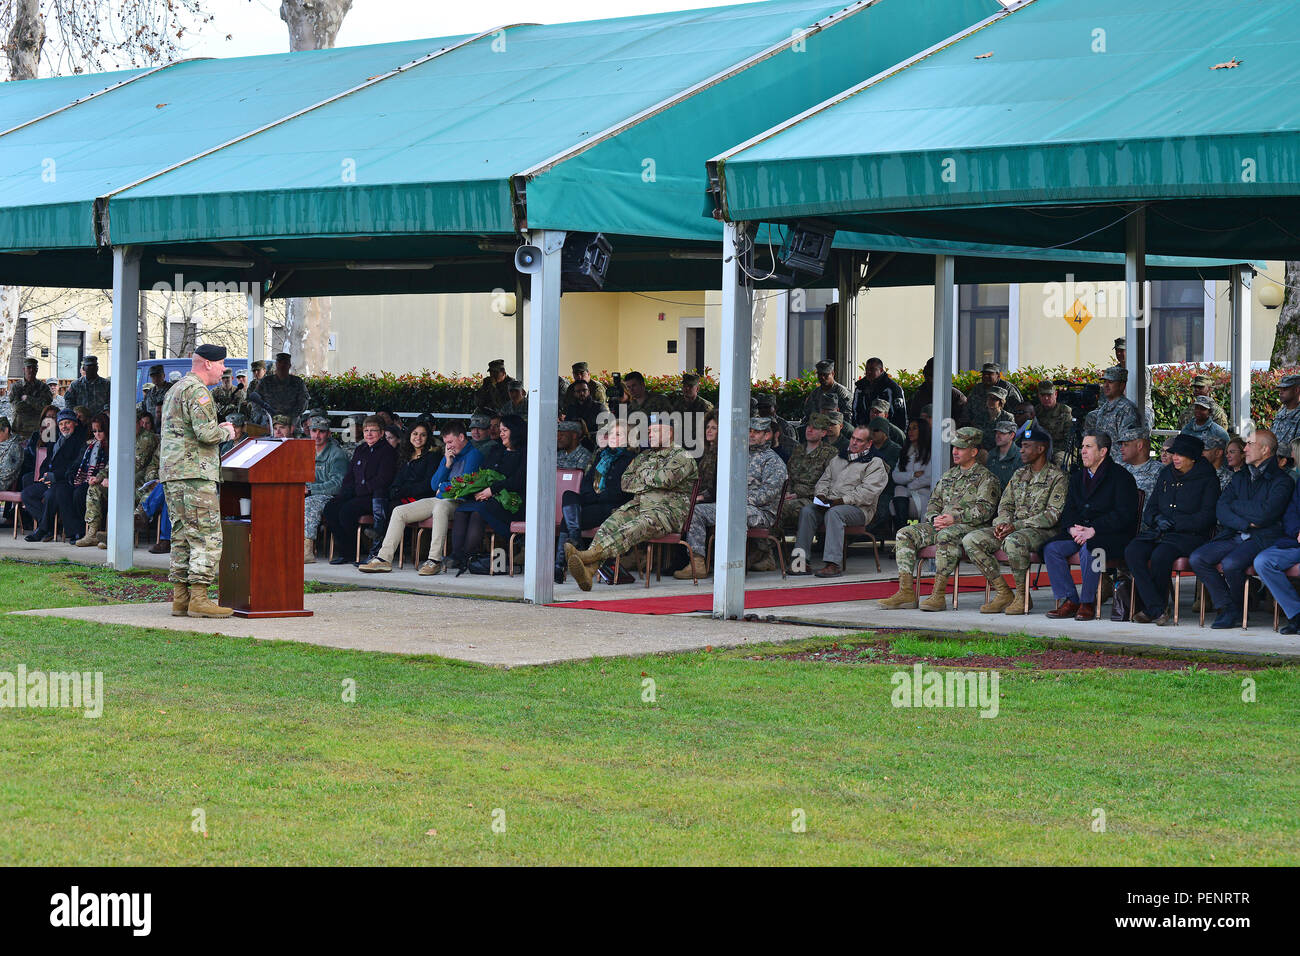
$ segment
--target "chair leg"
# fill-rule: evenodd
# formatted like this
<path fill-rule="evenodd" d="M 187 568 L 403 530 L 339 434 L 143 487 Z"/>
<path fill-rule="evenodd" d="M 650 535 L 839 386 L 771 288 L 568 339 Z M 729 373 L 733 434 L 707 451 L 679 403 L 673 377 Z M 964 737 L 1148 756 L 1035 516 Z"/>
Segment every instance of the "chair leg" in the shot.
<path fill-rule="evenodd" d="M 774 537 L 772 540 L 778 557 L 778 563 L 784 580 L 786 577 L 786 571 L 780 539 Z"/>
<path fill-rule="evenodd" d="M 494 560 L 496 551 L 495 538 L 495 534 L 494 532 L 490 535 L 489 542 L 489 560 L 488 564 L 489 568 L 489 576 L 493 576 L 495 572 L 494 569 Z"/>
<path fill-rule="evenodd" d="M 614 566 L 614 574 L 610 584 L 612 586 L 618 582 L 621 571 L 621 555 L 616 555 Z"/>
<path fill-rule="evenodd" d="M 1027 567 L 1025 574 L 1025 588 L 1024 613 L 1027 615 L 1030 609 L 1030 579 L 1031 569 Z"/>
<path fill-rule="evenodd" d="M 1243 589 L 1243 604 L 1242 629 L 1247 631 L 1248 627 L 1249 599 L 1249 586 L 1250 578 L 1246 577 Z"/>
<path fill-rule="evenodd" d="M 872 543 L 875 563 L 878 575 L 882 569 L 880 561 L 880 548 L 879 541 L 873 537 Z"/>
<path fill-rule="evenodd" d="M 1180 614 L 1180 598 L 1181 574 L 1175 573 L 1174 578 L 1174 607 L 1173 616 L 1175 625 L 1179 624 Z M 1202 619 L 1204 613 L 1202 600 Z"/>
<path fill-rule="evenodd" d="M 953 588 L 954 600 L 953 607 L 954 611 L 958 610 L 958 606 L 960 587 L 960 578 L 959 563 L 954 567 L 953 580 Z"/>
<path fill-rule="evenodd" d="M 1204 628 L 1205 618 L 1205 588 L 1198 578 L 1197 593 L 1199 597 L 1199 626 Z"/>
<path fill-rule="evenodd" d="M 646 551 L 646 557 L 643 566 L 644 588 L 648 589 L 649 585 L 652 562 L 652 556 L 653 544 L 647 542 Z"/>

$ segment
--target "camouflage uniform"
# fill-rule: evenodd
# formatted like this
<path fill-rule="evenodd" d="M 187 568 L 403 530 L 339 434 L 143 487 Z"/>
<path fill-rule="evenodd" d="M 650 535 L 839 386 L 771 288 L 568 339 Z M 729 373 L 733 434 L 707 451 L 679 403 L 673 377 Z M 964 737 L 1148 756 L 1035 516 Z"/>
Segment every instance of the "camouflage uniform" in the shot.
<path fill-rule="evenodd" d="M 936 546 L 936 569 L 939 574 L 950 575 L 956 568 L 961 558 L 963 537 L 970 532 L 988 524 L 1000 499 L 1001 493 L 997 478 L 985 467 L 976 463 L 967 469 L 950 468 L 936 484 L 923 520 L 906 526 L 897 533 L 896 556 L 899 573 L 915 575 L 917 553 L 925 547 Z M 941 514 L 949 514 L 957 520 L 954 524 L 937 531 L 932 522 Z"/>
<path fill-rule="evenodd" d="M 282 381 L 274 374 L 268 374 L 260 380 L 256 393 L 271 407 L 273 415 L 287 415 L 291 422 L 296 422 L 309 403 L 308 391 L 304 381 L 298 376 L 290 374 Z"/>
<path fill-rule="evenodd" d="M 0 490 L 6 491 L 11 489 L 21 473 L 24 461 L 25 441 L 14 432 L 8 440 L 0 444 Z"/>
<path fill-rule="evenodd" d="M 684 414 L 706 414 L 714 409 L 714 405 L 698 395 L 693 400 L 685 401 L 681 392 L 670 397 L 673 410 Z"/>
<path fill-rule="evenodd" d="M 1210 416 L 1209 420 L 1218 425 L 1226 431 L 1230 430 L 1228 418 L 1224 410 L 1215 400 L 1211 398 Z M 1194 414 L 1193 409 L 1195 405 L 1188 405 L 1181 413 L 1177 423 L 1178 430 L 1182 430 L 1188 423 L 1193 421 Z"/>
<path fill-rule="evenodd" d="M 1226 446 L 1230 436 L 1226 431 L 1210 419 L 1203 425 L 1198 425 L 1194 421 L 1180 428 L 1181 433 L 1190 435 L 1199 439 L 1204 443 L 1207 439 L 1218 438 L 1221 443 L 1220 447 Z"/>
<path fill-rule="evenodd" d="M 1023 399 L 1017 387 L 1006 379 L 999 379 L 991 386 L 986 386 L 981 382 L 975 384 L 967 394 L 967 411 L 970 425 L 983 429 L 990 423 L 987 405 L 988 390 L 995 387 L 1005 390 L 1007 394 L 1003 409 L 1021 404 Z"/>
<path fill-rule="evenodd" d="M 1124 467 L 1133 475 L 1138 489 L 1148 496 L 1152 493 L 1157 478 L 1163 467 L 1158 459 L 1150 459 L 1146 462 L 1135 466 L 1124 463 Z"/>
<path fill-rule="evenodd" d="M 168 392 L 163 408 L 160 460 L 160 477 L 172 526 L 171 566 L 169 580 L 175 583 L 194 586 L 211 585 L 216 578 L 221 555 L 222 539 L 217 482 L 220 476 L 220 464 L 217 449 L 226 436 L 216 417 L 216 404 L 208 389 L 192 371 L 182 377 Z"/>
<path fill-rule="evenodd" d="M 144 495 L 142 489 L 144 485 L 157 480 L 159 468 L 159 436 L 150 430 L 137 433 L 135 451 L 133 502 L 138 507 Z M 107 460 L 98 474 L 106 481 L 88 487 L 86 499 L 85 522 L 87 534 L 106 529 L 104 515 L 107 493 L 106 483 L 110 475 L 110 467 Z"/>
<path fill-rule="evenodd" d="M 847 423 L 852 421 L 852 395 L 846 387 L 838 382 L 834 382 L 829 389 L 822 388 L 820 384 L 812 390 L 805 402 L 803 409 L 803 414 L 805 421 L 812 415 L 822 410 L 821 404 L 825 399 L 833 397 L 836 402 L 836 407 L 843 417 L 843 421 Z"/>
<path fill-rule="evenodd" d="M 1220 466 L 1217 470 L 1217 475 L 1220 486 L 1220 490 L 1224 491 L 1230 483 L 1235 474 L 1226 464 Z"/>
<path fill-rule="evenodd" d="M 785 463 L 770 446 L 750 446 L 747 468 L 746 527 L 769 526 L 773 523 L 780 504 L 779 498 L 782 486 L 789 475 Z M 716 525 L 718 504 L 711 502 L 697 504 L 687 536 L 687 543 L 692 553 L 699 556 L 705 556 L 709 530 Z"/>
<path fill-rule="evenodd" d="M 1112 400 L 1103 402 L 1085 417 L 1085 430 L 1095 430 L 1104 432 L 1112 438 L 1111 457 L 1116 463 L 1122 463 L 1122 456 L 1118 436 L 1141 426 L 1142 420 L 1137 408 L 1132 401 L 1122 395 Z"/>
<path fill-rule="evenodd" d="M 984 419 L 984 423 L 980 427 L 983 432 L 982 446 L 984 450 L 992 452 L 996 445 L 994 436 L 997 423 L 1006 421 L 1015 424 L 1014 416 L 1004 409 L 996 418 L 990 418 L 987 414 L 987 409 Z"/>
<path fill-rule="evenodd" d="M 1287 409 L 1284 405 L 1279 407 L 1278 411 L 1271 428 L 1278 440 L 1278 454 L 1284 457 L 1290 457 L 1290 448 L 1293 441 L 1300 438 L 1300 404 L 1294 409 Z"/>
<path fill-rule="evenodd" d="M 693 457 L 681 447 L 652 449 L 638 454 L 628 466 L 620 482 L 623 492 L 634 495 L 633 499 L 615 510 L 597 530 L 591 546 L 602 548 L 610 554 L 623 554 L 647 540 L 680 531 L 690 505 L 690 494 L 697 475 L 696 463 Z"/>
<path fill-rule="evenodd" d="M 830 461 L 838 452 L 835 445 L 822 441 L 815 450 L 809 452 L 804 444 L 797 445 L 788 463 L 788 471 L 790 482 L 790 492 L 795 499 L 786 501 L 782 507 L 780 526 L 786 529 L 796 527 L 803 507 L 812 503 L 817 482 L 825 471 Z"/>
<path fill-rule="evenodd" d="M 170 383 L 165 382 L 161 385 L 156 385 L 146 392 L 142 403 L 145 410 L 153 417 L 156 428 L 161 428 L 162 409 Z"/>
<path fill-rule="evenodd" d="M 999 549 L 1006 552 L 1012 572 L 1020 579 L 1029 568 L 1031 553 L 1040 549 L 1055 535 L 1068 492 L 1068 477 L 1057 466 L 1047 463 L 1037 474 L 1029 467 L 1022 468 L 1013 475 L 1001 498 L 997 514 L 992 521 L 992 527 L 975 530 L 963 536 L 962 545 L 969 559 L 991 583 L 1002 575 L 994 555 Z M 1000 524 L 1011 524 L 1014 530 L 1000 541 L 992 529 Z"/>
<path fill-rule="evenodd" d="M 110 397 L 110 380 L 99 376 L 92 382 L 83 375 L 69 387 L 64 397 L 65 408 L 74 408 L 78 406 L 86 406 L 94 415 L 107 410 Z"/>
<path fill-rule="evenodd" d="M 557 468 L 579 469 L 585 472 L 587 468 L 591 463 L 593 456 L 591 451 L 582 445 L 578 445 L 572 451 L 557 451 Z"/>
<path fill-rule="evenodd" d="M 52 403 L 52 393 L 50 387 L 45 382 L 38 380 L 29 383 L 25 379 L 11 386 L 9 394 L 13 417 L 12 428 L 14 435 L 25 439 L 30 437 L 40 425 L 40 415 L 43 409 Z"/>
<path fill-rule="evenodd" d="M 508 386 L 511 379 L 508 375 L 499 382 L 493 383 L 490 375 L 485 377 L 476 392 L 474 402 L 474 408 L 498 409 L 503 405 L 508 404 L 510 400 Z"/>
<path fill-rule="evenodd" d="M 1053 461 L 1059 463 L 1067 458 L 1074 444 L 1073 411 L 1071 407 L 1058 401 L 1051 409 L 1044 408 L 1040 405 L 1035 405 L 1035 421 L 1052 437 Z"/>
<path fill-rule="evenodd" d="M 670 412 L 674 410 L 669 399 L 659 393 L 647 391 L 645 398 L 642 402 L 632 401 L 629 396 L 615 408 L 610 409 L 621 415 L 625 413 L 627 417 L 636 412 L 640 412 L 646 415 L 656 412 Z"/>
<path fill-rule="evenodd" d="M 340 490 L 349 466 L 349 455 L 331 437 L 322 451 L 316 452 L 314 480 L 306 486 L 304 537 L 312 541 L 316 538 L 324 508 Z"/>
<path fill-rule="evenodd" d="M 217 402 L 219 420 L 224 421 L 228 414 L 237 413 L 245 401 L 246 396 L 243 389 L 234 386 L 228 387 L 218 385 L 212 391 L 213 398 Z"/>

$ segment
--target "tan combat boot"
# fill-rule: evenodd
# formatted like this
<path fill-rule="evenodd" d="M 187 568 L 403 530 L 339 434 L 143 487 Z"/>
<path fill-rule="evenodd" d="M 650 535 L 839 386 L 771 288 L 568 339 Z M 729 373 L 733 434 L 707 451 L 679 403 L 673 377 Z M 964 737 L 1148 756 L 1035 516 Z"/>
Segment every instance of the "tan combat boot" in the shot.
<path fill-rule="evenodd" d="M 92 547 L 98 544 L 98 538 L 96 533 L 92 530 L 87 530 L 86 534 L 75 542 L 75 546 L 80 547 Z"/>
<path fill-rule="evenodd" d="M 999 574 L 991 583 L 992 594 L 989 601 L 980 607 L 980 613 L 987 614 L 1003 613 L 1012 603 L 1014 596 L 1012 589 L 1007 585 L 1003 576 Z"/>
<path fill-rule="evenodd" d="M 946 598 L 946 589 L 948 581 L 948 574 L 936 573 L 933 582 L 932 592 L 924 601 L 920 602 L 920 609 L 927 611 L 947 611 Z"/>
<path fill-rule="evenodd" d="M 1026 598 L 1025 581 L 1024 576 L 1018 574 L 1016 579 L 1017 583 L 1011 601 L 1006 607 L 1004 613 L 1008 615 L 1022 615 L 1026 613 Z M 1032 600 L 1029 600 L 1027 605 L 1032 609 Z"/>
<path fill-rule="evenodd" d="M 890 609 L 913 608 L 917 606 L 917 596 L 915 592 L 915 584 L 913 575 L 909 573 L 901 573 L 899 579 L 899 590 L 892 596 L 878 601 L 877 606 L 882 609 Z"/>
<path fill-rule="evenodd" d="M 233 615 L 233 609 L 219 606 L 210 599 L 207 585 L 195 585 L 190 588 L 189 597 L 188 616 L 204 618 L 224 618 Z"/>
<path fill-rule="evenodd" d="M 673 578 L 680 580 L 698 580 L 709 576 L 709 569 L 704 558 L 692 553 L 689 565 L 673 573 Z"/>
<path fill-rule="evenodd" d="M 592 587 L 592 579 L 591 568 L 599 566 L 601 562 L 612 555 L 608 554 L 604 548 L 593 543 L 591 547 L 584 551 L 578 551 L 571 542 L 565 541 L 565 553 L 568 570 L 582 591 L 590 591 Z"/>
<path fill-rule="evenodd" d="M 304 538 L 304 564 L 310 564 L 316 562 L 314 547 L 314 540 L 310 538 Z"/>
<path fill-rule="evenodd" d="M 172 616 L 186 616 L 190 601 L 189 588 L 187 584 L 174 583 L 172 610 Z"/>

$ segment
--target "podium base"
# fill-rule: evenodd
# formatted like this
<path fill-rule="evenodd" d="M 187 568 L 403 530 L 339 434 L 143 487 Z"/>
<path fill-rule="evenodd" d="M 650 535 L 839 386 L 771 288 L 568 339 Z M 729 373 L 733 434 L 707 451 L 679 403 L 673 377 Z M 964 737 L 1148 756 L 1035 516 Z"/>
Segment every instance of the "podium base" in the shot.
<path fill-rule="evenodd" d="M 254 611 L 243 609 L 234 609 L 234 616 L 249 618 L 305 617 L 306 616 L 313 616 L 314 612 L 307 610 Z"/>

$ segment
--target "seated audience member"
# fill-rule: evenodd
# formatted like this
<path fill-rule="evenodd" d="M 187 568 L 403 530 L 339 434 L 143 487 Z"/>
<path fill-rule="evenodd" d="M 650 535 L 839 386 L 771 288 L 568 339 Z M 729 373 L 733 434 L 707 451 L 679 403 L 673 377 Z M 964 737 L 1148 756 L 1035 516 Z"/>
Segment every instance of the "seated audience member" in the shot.
<path fill-rule="evenodd" d="M 1066 501 L 1060 517 L 1060 533 L 1042 549 L 1057 607 L 1046 615 L 1053 619 L 1075 618 L 1082 621 L 1095 620 L 1100 575 L 1108 555 L 1118 557 L 1134 536 L 1138 515 L 1138 490 L 1133 474 L 1110 459 L 1111 437 L 1105 432 L 1094 430 L 1085 433 L 1079 448 L 1080 465 L 1070 474 Z M 1076 588 L 1068 558 L 1077 554 L 1081 576 L 1081 588 Z"/>
<path fill-rule="evenodd" d="M 823 543 L 823 566 L 815 576 L 827 578 L 843 574 L 846 527 L 872 525 L 881 496 L 889 482 L 890 470 L 883 457 L 873 453 L 868 427 L 857 427 L 853 432 L 848 450 L 838 454 L 829 461 L 822 476 L 816 483 L 814 500 L 801 509 L 795 548 L 806 557 L 811 555 L 813 535 L 824 526 Z M 808 574 L 806 563 L 804 569 L 791 573 Z"/>
<path fill-rule="evenodd" d="M 1003 385 L 996 385 L 988 388 L 986 392 L 985 405 L 985 414 L 981 426 L 983 433 L 982 448 L 987 451 L 991 451 L 995 446 L 996 424 L 1003 421 L 1015 425 L 1014 417 L 1003 408 L 1008 396 L 1007 388 Z"/>
<path fill-rule="evenodd" d="M 769 419 L 772 424 L 773 436 L 771 446 L 786 462 L 798 443 L 796 430 L 791 424 L 776 413 L 775 400 L 771 393 L 759 392 L 754 395 L 755 416 Z"/>
<path fill-rule="evenodd" d="M 826 415 L 827 423 L 826 434 L 822 441 L 835 446 L 837 453 L 848 448 L 850 435 L 844 431 L 844 420 L 842 414 L 837 410 L 822 409 L 822 414 Z M 827 404 L 834 403 L 833 397 Z"/>
<path fill-rule="evenodd" d="M 1229 441 L 1225 449 L 1224 462 L 1228 468 L 1234 472 L 1240 471 L 1245 464 L 1245 442 L 1240 436 L 1233 436 Z M 1279 467 L 1281 467 L 1281 461 L 1279 457 Z"/>
<path fill-rule="evenodd" d="M 911 518 L 921 518 L 927 507 L 933 482 L 933 469 L 931 461 L 931 434 L 929 425 L 925 420 L 919 419 L 908 424 L 907 439 L 893 473 L 894 493 L 892 500 L 896 530 L 906 525 Z"/>
<path fill-rule="evenodd" d="M 87 431 L 81 428 L 73 410 L 65 409 L 58 413 L 57 423 L 58 435 L 49 445 L 46 456 L 32 482 L 22 492 L 23 505 L 36 524 L 36 529 L 25 537 L 28 542 L 52 541 L 54 516 L 58 513 L 64 529 L 68 528 L 72 502 L 72 484 L 86 448 Z"/>
<path fill-rule="evenodd" d="M 1015 443 L 1017 428 L 1013 422 L 999 421 L 993 425 L 994 435 L 994 446 L 988 453 L 985 465 L 998 479 L 1000 488 L 1005 489 L 1016 471 L 1021 467 L 1023 460 L 1019 449 Z"/>
<path fill-rule="evenodd" d="M 430 548 L 426 559 L 417 571 L 422 576 L 432 576 L 442 572 L 445 545 L 452 519 L 461 503 L 459 499 L 446 497 L 451 481 L 474 474 L 482 465 L 485 457 L 472 442 L 461 423 L 453 421 L 443 426 L 443 445 L 438 468 L 431 479 L 430 486 L 434 493 L 433 498 L 424 498 L 398 509 L 403 522 L 409 524 L 431 519 Z M 379 557 L 390 563 L 399 539 L 392 536 L 391 547 L 387 541 Z M 396 511 L 390 519 L 390 537 L 392 524 L 399 517 Z"/>
<path fill-rule="evenodd" d="M 917 420 L 924 421 L 933 431 L 932 407 L 931 403 L 921 406 Z"/>
<path fill-rule="evenodd" d="M 63 509 L 61 505 L 60 518 L 67 532 L 66 538 L 74 544 L 84 538 L 87 495 L 91 489 L 99 487 L 104 481 L 103 473 L 107 467 L 109 456 L 109 423 L 107 414 L 93 415 L 90 426 L 90 436 L 81 455 L 70 489 L 70 502 L 67 508 L 67 519 L 63 517 Z M 59 492 L 59 485 L 54 490 Z"/>
<path fill-rule="evenodd" d="M 153 554 L 164 554 L 170 552 L 171 525 L 165 499 L 165 491 L 163 482 L 157 482 L 142 499 L 136 510 L 135 517 L 135 528 L 142 534 L 147 532 L 150 521 L 156 516 L 159 521 L 158 539 L 146 550 Z"/>
<path fill-rule="evenodd" d="M 526 420 L 528 412 L 528 394 L 521 381 L 516 378 L 508 381 L 508 401 L 499 406 L 498 411 L 501 416 L 515 415 Z"/>
<path fill-rule="evenodd" d="M 557 536 L 556 562 L 554 577 L 555 583 L 563 583 L 567 566 L 565 543 L 572 544 L 576 549 L 581 542 L 581 530 L 598 527 L 633 496 L 622 489 L 622 477 L 637 453 L 637 449 L 628 448 L 626 427 L 623 423 L 614 420 L 600 437 L 602 442 L 585 473 L 579 492 L 565 491 L 562 502 L 563 526 Z"/>
<path fill-rule="evenodd" d="M 333 537 L 336 553 L 330 564 L 343 564 L 349 562 L 360 517 L 374 514 L 374 498 L 386 499 L 387 492 L 397 469 L 397 451 L 382 438 L 382 422 L 372 415 L 363 422 L 363 439 L 355 448 L 339 492 L 324 507 L 322 516 Z"/>
<path fill-rule="evenodd" d="M 902 449 L 900 444 L 894 441 L 890 436 L 891 426 L 887 419 L 877 417 L 870 420 L 868 427 L 870 431 L 870 443 L 873 454 L 883 460 L 889 473 L 892 482 L 892 472 L 897 466 Z M 891 487 L 889 491 L 891 495 L 893 490 Z"/>
<path fill-rule="evenodd" d="M 575 401 L 577 390 L 576 386 L 580 382 L 584 383 L 587 387 L 590 399 L 599 405 L 608 405 L 606 389 L 603 384 L 591 377 L 589 363 L 582 361 L 574 363 L 571 367 L 572 375 L 572 382 L 565 391 L 561 405 L 567 405 Z M 596 433 L 593 427 L 590 432 Z"/>
<path fill-rule="evenodd" d="M 0 416 L 0 490 L 7 491 L 14 490 L 21 477 L 24 455 L 24 441 L 12 432 L 9 420 L 6 416 Z"/>
<path fill-rule="evenodd" d="M 755 417 L 749 420 L 749 456 L 747 470 L 746 527 L 773 526 L 781 503 L 781 492 L 788 475 L 785 463 L 771 446 L 773 427 L 771 419 Z M 706 578 L 709 573 L 706 557 L 708 537 L 717 520 L 717 503 L 697 503 L 686 537 L 692 565 L 673 573 L 676 579 Z"/>
<path fill-rule="evenodd" d="M 402 449 L 403 460 L 389 488 L 382 524 L 376 519 L 373 546 L 366 562 L 359 566 L 360 571 L 370 573 L 391 571 L 391 561 L 401 542 L 406 527 L 432 517 L 437 489 L 433 482 L 445 459 L 431 450 L 431 428 L 423 422 L 417 422 L 411 429 Z M 459 440 L 464 438 L 463 426 L 447 426 L 446 432 L 457 429 Z"/>
<path fill-rule="evenodd" d="M 453 518 L 452 529 L 452 553 L 447 559 L 458 568 L 458 576 L 467 570 L 469 557 L 480 550 L 486 529 L 490 529 L 499 539 L 508 540 L 510 522 L 526 520 L 526 449 L 527 427 L 523 418 L 512 413 L 502 416 L 500 427 L 502 448 L 483 460 L 482 467 L 499 473 L 503 476 L 470 498 L 462 500 Z M 508 507 L 502 500 L 503 492 L 519 498 L 518 507 Z"/>
<path fill-rule="evenodd" d="M 581 423 L 584 427 L 583 444 L 590 449 L 594 449 L 596 445 L 595 437 L 599 427 L 601 414 L 608 414 L 608 407 L 592 398 L 589 383 L 584 380 L 577 380 L 569 388 L 570 399 L 562 408 L 564 420 Z"/>
<path fill-rule="evenodd" d="M 583 425 L 578 421 L 560 421 L 557 426 L 557 451 L 556 468 L 573 468 L 585 471 L 592 459 L 592 452 L 581 443 Z"/>
<path fill-rule="evenodd" d="M 1300 480 L 1300 438 L 1290 443 L 1291 456 L 1289 460 L 1289 465 L 1284 469 L 1289 476 L 1294 480 Z"/>
<path fill-rule="evenodd" d="M 1034 420 L 1034 405 L 1028 402 L 1021 402 L 1011 409 L 1016 426 L 1017 431 L 1030 421 Z"/>
<path fill-rule="evenodd" d="M 273 437 L 283 439 L 292 438 L 292 421 L 290 417 L 286 415 L 275 415 L 272 419 Z"/>
<path fill-rule="evenodd" d="M 671 417 L 652 415 L 649 430 L 650 448 L 634 457 L 624 472 L 620 487 L 633 498 L 614 511 L 599 527 L 588 549 L 580 551 L 570 542 L 565 542 L 565 553 L 569 572 L 584 592 L 592 588 L 592 570 L 606 561 L 629 551 L 645 541 L 671 533 L 679 533 L 690 506 L 690 493 L 697 476 L 696 461 L 686 450 L 675 444 Z"/>
<path fill-rule="evenodd" d="M 1074 443 L 1073 411 L 1070 406 L 1059 401 L 1055 382 L 1050 379 L 1041 380 L 1038 387 L 1038 405 L 1031 417 L 1053 438 L 1053 463 L 1060 465 L 1070 457 Z"/>
<path fill-rule="evenodd" d="M 931 596 L 919 606 L 930 611 L 946 611 L 946 583 L 961 559 L 962 551 L 961 543 L 966 533 L 989 524 L 998 506 L 1001 490 L 995 476 L 977 461 L 984 435 L 980 428 L 968 426 L 958 429 L 951 443 L 954 467 L 946 471 L 934 487 L 923 518 L 917 524 L 910 524 L 898 531 L 896 549 L 900 588 L 894 595 L 879 602 L 877 606 L 885 610 L 916 606 L 915 576 L 917 553 L 928 546 L 936 546 L 936 571 Z"/>
<path fill-rule="evenodd" d="M 392 423 L 382 425 L 384 440 L 398 452 L 400 462 L 405 434 L 403 428 L 399 425 Z"/>
<path fill-rule="evenodd" d="M 235 433 L 234 438 L 221 443 L 219 447 L 219 455 L 223 456 L 244 440 L 247 436 L 245 428 L 246 424 L 246 419 L 244 415 L 236 412 L 226 416 L 225 421 L 233 426 Z"/>
<path fill-rule="evenodd" d="M 344 478 L 349 469 L 349 458 L 346 452 L 333 440 L 328 417 L 315 417 L 309 421 L 309 433 L 313 442 L 315 463 L 314 480 L 305 484 L 304 521 L 304 564 L 315 563 L 315 541 L 324 510 L 334 496 L 341 491 Z"/>
<path fill-rule="evenodd" d="M 1221 492 L 1226 489 L 1234 476 L 1234 472 L 1226 466 L 1225 457 L 1226 441 L 1217 435 L 1209 435 L 1203 441 L 1205 446 L 1203 455 L 1215 471 L 1220 487 Z"/>
<path fill-rule="evenodd" d="M 669 397 L 674 410 L 685 415 L 697 414 L 702 415 L 714 409 L 713 404 L 700 396 L 700 377 L 696 372 L 682 372 L 682 387 L 679 393 Z"/>
<path fill-rule="evenodd" d="M 1216 515 L 1221 530 L 1211 541 L 1198 547 L 1190 556 L 1189 562 L 1220 612 L 1213 623 L 1215 629 L 1238 627 L 1243 618 L 1243 604 L 1246 573 L 1258 553 L 1273 545 L 1284 533 L 1283 516 L 1295 492 L 1295 484 L 1276 466 L 1276 437 L 1268 429 L 1256 429 L 1245 443 L 1246 466 L 1241 472 L 1231 473 L 1231 482 L 1217 498 Z"/>
<path fill-rule="evenodd" d="M 992 520 L 992 527 L 978 529 L 963 536 L 962 545 L 968 557 L 985 577 L 992 590 L 990 600 L 980 608 L 981 613 L 1025 614 L 1027 601 L 1026 582 L 1032 554 L 1054 537 L 1067 497 L 1068 479 L 1064 472 L 1050 461 L 1051 436 L 1032 420 L 1022 431 L 1019 453 L 1024 466 L 1013 474 L 1002 493 L 997 513 Z M 1008 587 L 995 555 L 1000 549 L 1006 553 L 1015 584 L 1014 592 Z"/>
<path fill-rule="evenodd" d="M 1164 465 L 1159 460 L 1151 458 L 1150 432 L 1144 425 L 1130 427 L 1116 438 L 1121 444 L 1123 466 L 1134 478 L 1138 489 L 1148 495 L 1154 490 L 1155 482 Z"/>
<path fill-rule="evenodd" d="M 1173 437 L 1169 447 L 1173 463 L 1162 470 L 1153 492 L 1147 499 L 1138 536 L 1125 548 L 1124 556 L 1145 609 L 1133 616 L 1136 623 L 1172 624 L 1173 616 L 1168 604 L 1172 564 L 1180 557 L 1186 557 L 1211 538 L 1215 524 L 1215 509 L 1219 495 L 1218 481 L 1213 469 L 1204 458 L 1202 441 L 1186 432 Z"/>
<path fill-rule="evenodd" d="M 490 438 L 498 443 L 498 445 L 502 444 L 501 431 L 501 425 L 502 417 L 499 412 L 494 411 L 489 414 L 489 432 Z M 480 449 L 486 456 L 487 452 Z"/>
<path fill-rule="evenodd" d="M 140 408 L 137 413 L 133 484 L 133 502 L 137 507 L 146 492 L 158 481 L 160 438 L 152 430 L 153 421 L 152 414 Z M 98 476 L 100 480 L 90 482 L 86 494 L 84 535 L 75 543 L 79 547 L 89 547 L 105 543 L 107 538 L 105 513 L 110 473 L 107 457 Z"/>
<path fill-rule="evenodd" d="M 869 410 L 871 414 L 864 420 L 869 424 L 873 418 L 880 418 L 888 424 L 887 434 L 889 439 L 901 449 L 906 442 L 906 430 L 894 423 L 889 417 L 890 403 L 883 399 L 879 399 L 872 403 Z"/>
<path fill-rule="evenodd" d="M 423 497 L 433 497 L 430 481 L 439 461 L 431 449 L 431 429 L 426 425 L 413 426 L 409 437 L 398 424 L 385 426 L 385 438 L 393 445 L 393 435 L 398 435 L 397 453 L 398 457 L 397 471 L 385 497 L 374 499 L 372 513 L 373 526 L 371 532 L 372 544 L 367 561 L 376 557 L 385 535 L 391 510 L 397 505 L 409 503 Z M 418 428 L 419 436 L 414 435 Z"/>
<path fill-rule="evenodd" d="M 711 501 L 716 499 L 716 484 L 718 457 L 718 437 L 719 431 L 718 412 L 716 409 L 706 415 L 704 427 L 704 447 L 697 464 L 699 484 L 697 497 L 698 501 Z"/>
<path fill-rule="evenodd" d="M 816 413 L 810 417 L 805 429 L 805 441 L 795 446 L 787 467 L 790 481 L 789 496 L 781 507 L 780 527 L 785 530 L 797 529 L 803 508 L 812 504 L 818 483 L 826 471 L 829 463 L 840 453 L 835 446 L 823 440 L 828 422 L 824 413 Z"/>
<path fill-rule="evenodd" d="M 1300 598 L 1294 585 L 1294 579 L 1287 577 L 1287 571 L 1300 563 L 1300 494 L 1294 494 L 1284 514 L 1282 535 L 1273 544 L 1256 555 L 1253 562 L 1256 572 L 1277 603 L 1283 618 L 1279 633 L 1289 636 L 1300 633 Z"/>
<path fill-rule="evenodd" d="M 475 413 L 470 417 L 468 436 L 471 443 L 481 454 L 486 454 L 493 448 L 499 446 L 499 442 L 495 440 L 491 433 L 491 419 L 489 415 L 482 413 Z"/>
<path fill-rule="evenodd" d="M 1199 439 L 1203 442 L 1212 437 L 1220 439 L 1223 444 L 1218 447 L 1223 447 L 1230 437 L 1226 429 L 1215 422 L 1211 416 L 1215 404 L 1213 399 L 1207 395 L 1197 395 L 1193 401 L 1191 409 L 1193 414 L 1191 419 L 1182 427 L 1181 433 L 1190 435 Z"/>
<path fill-rule="evenodd" d="M 45 449 L 47 454 L 59 436 L 57 419 L 60 409 L 51 404 L 42 410 L 37 428 L 28 439 L 24 447 L 24 459 L 21 483 L 24 488 L 35 480 L 35 457 L 38 449 Z"/>

